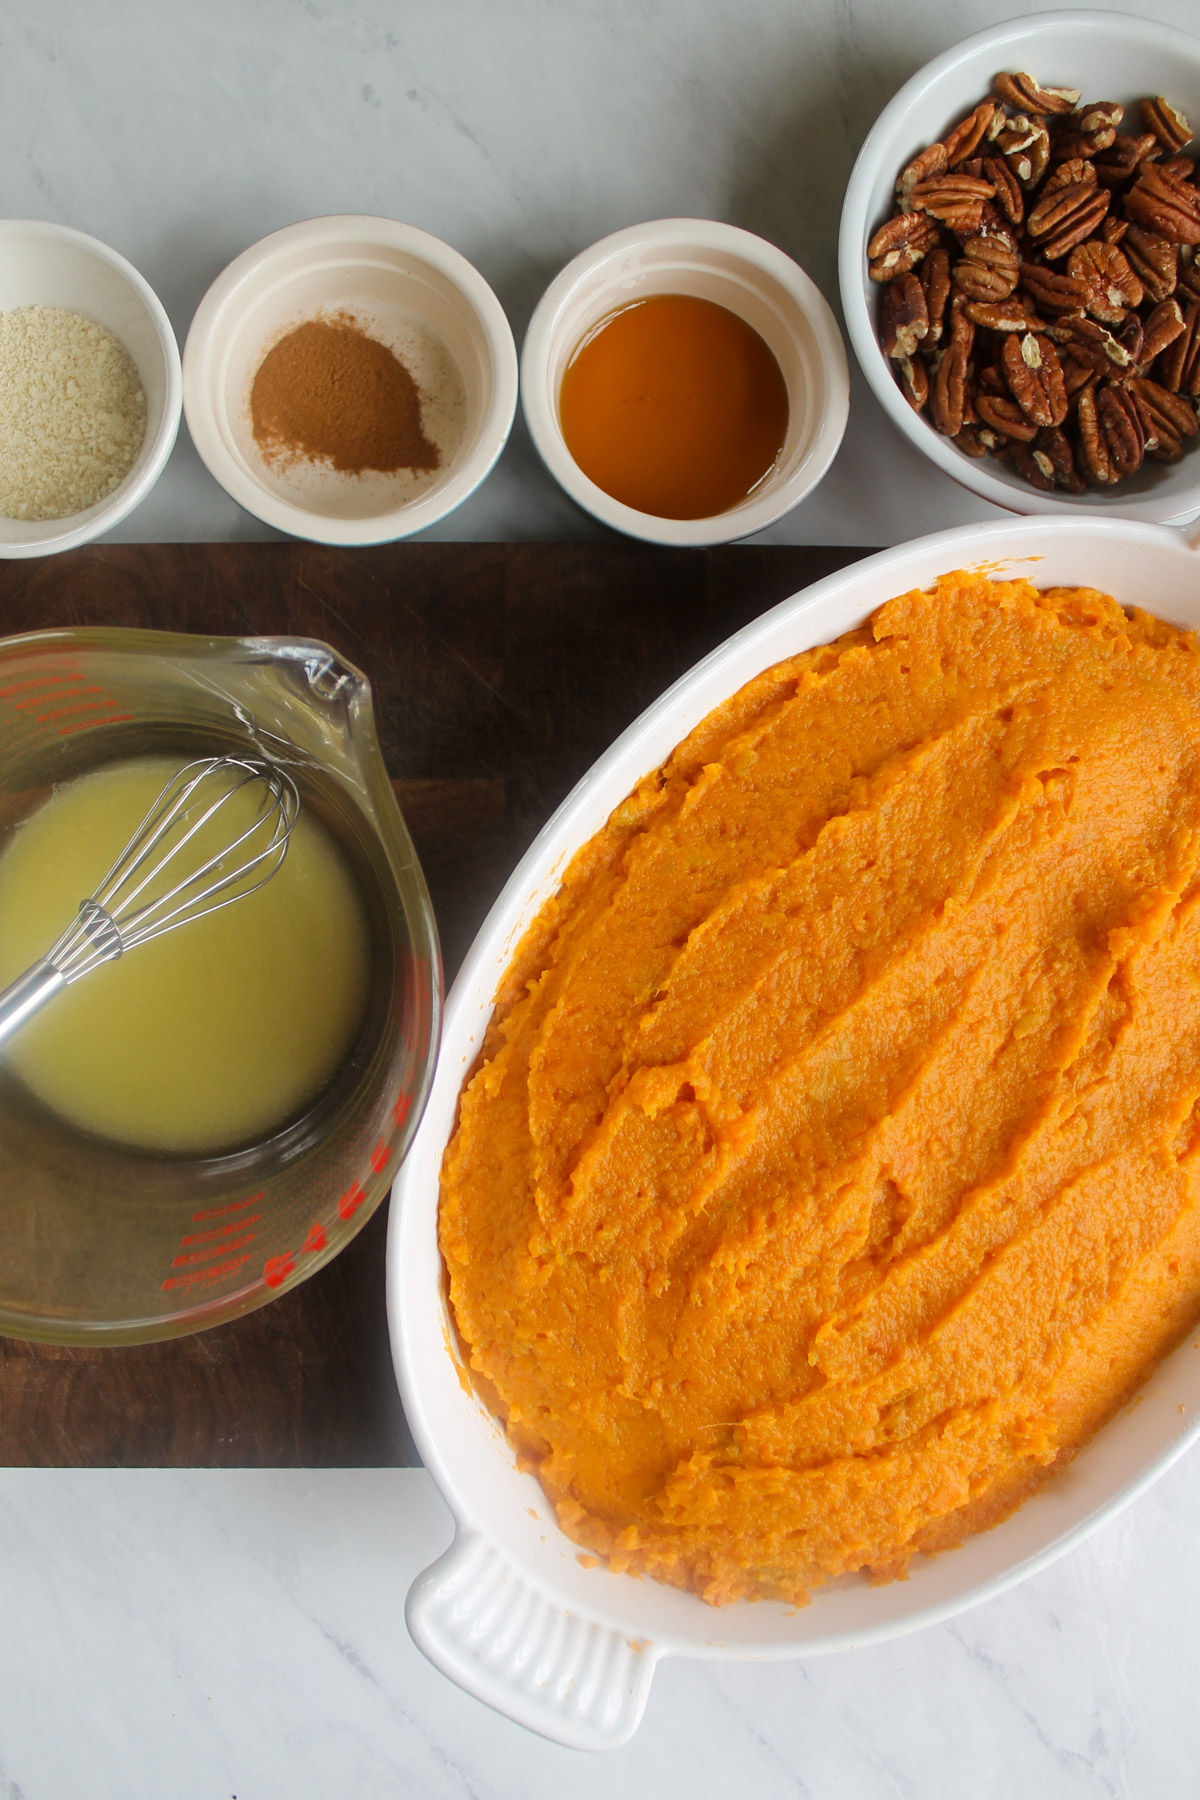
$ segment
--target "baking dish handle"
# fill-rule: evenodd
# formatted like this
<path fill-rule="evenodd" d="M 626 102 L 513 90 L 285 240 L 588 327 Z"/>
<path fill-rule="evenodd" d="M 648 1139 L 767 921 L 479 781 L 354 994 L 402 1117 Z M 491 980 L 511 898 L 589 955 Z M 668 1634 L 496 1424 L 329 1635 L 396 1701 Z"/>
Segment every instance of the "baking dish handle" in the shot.
<path fill-rule="evenodd" d="M 660 1651 L 652 1644 L 633 1641 L 620 1632 L 585 1619 L 548 1599 L 477 1533 L 461 1528 L 451 1548 L 413 1583 L 406 1602 L 406 1620 L 411 1637 L 428 1659 L 457 1685 L 511 1719 L 566 1747 L 592 1750 L 617 1748 L 628 1740 L 639 1725 Z"/>

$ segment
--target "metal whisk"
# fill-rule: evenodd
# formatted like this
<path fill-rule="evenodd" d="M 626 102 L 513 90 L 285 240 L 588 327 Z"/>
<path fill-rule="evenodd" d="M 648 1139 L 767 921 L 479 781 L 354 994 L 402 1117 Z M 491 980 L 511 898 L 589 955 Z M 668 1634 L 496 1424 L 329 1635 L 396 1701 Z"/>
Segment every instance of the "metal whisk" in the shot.
<path fill-rule="evenodd" d="M 262 760 L 223 756 L 190 762 L 168 783 L 92 897 L 81 902 L 76 917 L 44 957 L 0 993 L 0 1045 L 64 987 L 129 950 L 244 898 L 268 881 L 281 864 L 301 805 L 296 785 L 283 768 Z M 213 853 L 193 843 L 235 795 L 252 786 L 260 790 L 253 819 Z"/>

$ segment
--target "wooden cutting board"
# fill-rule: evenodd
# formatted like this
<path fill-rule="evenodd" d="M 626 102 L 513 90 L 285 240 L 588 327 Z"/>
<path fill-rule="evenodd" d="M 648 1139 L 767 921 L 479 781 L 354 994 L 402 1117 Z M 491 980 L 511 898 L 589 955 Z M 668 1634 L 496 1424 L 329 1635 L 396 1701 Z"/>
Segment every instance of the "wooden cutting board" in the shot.
<path fill-rule="evenodd" d="M 675 678 L 735 630 L 793 592 L 863 554 L 854 550 L 801 546 L 672 551 L 629 544 L 406 544 L 354 551 L 290 543 L 95 547 L 42 560 L 0 562 L 0 635 L 64 626 L 115 625 L 225 635 L 293 634 L 324 639 L 370 676 L 383 752 L 432 892 L 448 983 L 502 883 L 551 811 L 612 739 Z M 50 1466 L 381 1466 L 417 1461 L 395 1387 L 387 1336 L 384 1295 L 385 1206 L 333 1263 L 299 1288 L 234 1324 L 165 1344 L 111 1350 L 55 1348 L 0 1339 L 0 1464 Z"/>

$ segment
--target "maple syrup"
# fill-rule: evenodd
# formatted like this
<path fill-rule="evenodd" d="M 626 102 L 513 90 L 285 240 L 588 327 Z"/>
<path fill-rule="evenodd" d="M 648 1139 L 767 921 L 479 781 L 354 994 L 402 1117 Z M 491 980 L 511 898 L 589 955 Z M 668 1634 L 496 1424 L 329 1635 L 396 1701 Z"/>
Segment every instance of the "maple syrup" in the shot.
<path fill-rule="evenodd" d="M 759 333 L 737 314 L 713 302 L 680 293 L 643 298 L 608 315 L 589 331 L 571 356 L 559 393 L 560 422 L 567 448 L 584 474 L 613 498 L 638 511 L 663 518 L 696 519 L 724 513 L 751 495 L 775 467 L 788 430 L 788 391 L 779 363 Z"/>

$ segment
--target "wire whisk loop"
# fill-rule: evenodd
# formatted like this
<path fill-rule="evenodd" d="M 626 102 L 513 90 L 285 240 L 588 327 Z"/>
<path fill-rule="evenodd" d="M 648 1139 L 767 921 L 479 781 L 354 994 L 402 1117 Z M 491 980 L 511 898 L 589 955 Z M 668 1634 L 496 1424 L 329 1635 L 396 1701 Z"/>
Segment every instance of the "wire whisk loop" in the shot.
<path fill-rule="evenodd" d="M 57 991 L 134 948 L 246 898 L 273 877 L 282 862 L 300 810 L 300 795 L 293 779 L 280 765 L 257 758 L 214 756 L 189 763 L 170 780 L 91 897 L 81 902 L 76 916 L 43 958 L 0 995 L 0 1043 L 15 1031 Z M 238 794 L 247 794 L 253 810 L 245 817 L 245 801 L 231 813 L 227 810 Z M 224 840 L 218 834 L 230 820 Z"/>

